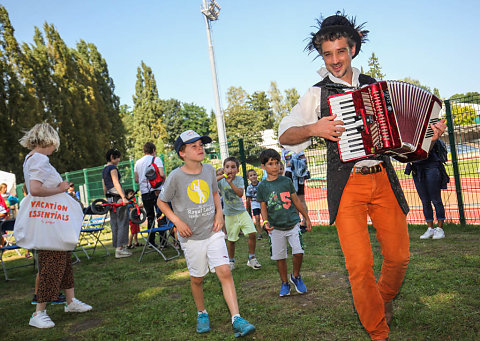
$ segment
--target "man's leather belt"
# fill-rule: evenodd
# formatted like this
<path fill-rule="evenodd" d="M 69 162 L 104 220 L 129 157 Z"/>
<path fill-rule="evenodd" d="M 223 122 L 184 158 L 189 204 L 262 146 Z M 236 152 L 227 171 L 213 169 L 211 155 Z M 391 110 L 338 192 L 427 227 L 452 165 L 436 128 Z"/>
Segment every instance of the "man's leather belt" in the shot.
<path fill-rule="evenodd" d="M 355 173 L 359 173 L 363 175 L 372 174 L 376 173 L 381 172 L 384 167 L 384 165 L 385 164 L 381 163 L 374 166 L 369 167 L 367 166 L 357 167 L 353 167 L 352 172 Z"/>

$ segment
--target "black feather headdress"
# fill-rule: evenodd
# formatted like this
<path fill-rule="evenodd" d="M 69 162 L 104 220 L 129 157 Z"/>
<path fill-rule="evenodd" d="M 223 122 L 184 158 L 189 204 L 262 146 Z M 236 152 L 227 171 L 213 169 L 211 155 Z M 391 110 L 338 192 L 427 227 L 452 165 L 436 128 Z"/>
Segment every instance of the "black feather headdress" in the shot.
<path fill-rule="evenodd" d="M 316 32 L 312 32 L 307 39 L 308 43 L 304 49 L 310 53 L 313 51 L 321 52 L 321 43 L 326 40 L 333 40 L 337 39 L 341 36 L 346 36 L 350 38 L 354 41 L 356 46 L 355 53 L 352 58 L 356 57 L 360 51 L 362 43 L 366 43 L 369 31 L 364 29 L 365 22 L 357 26 L 355 17 L 348 18 L 344 12 L 337 11 L 337 13 L 324 19 L 323 16 L 316 20 L 316 25 L 314 26 L 317 30 Z"/>

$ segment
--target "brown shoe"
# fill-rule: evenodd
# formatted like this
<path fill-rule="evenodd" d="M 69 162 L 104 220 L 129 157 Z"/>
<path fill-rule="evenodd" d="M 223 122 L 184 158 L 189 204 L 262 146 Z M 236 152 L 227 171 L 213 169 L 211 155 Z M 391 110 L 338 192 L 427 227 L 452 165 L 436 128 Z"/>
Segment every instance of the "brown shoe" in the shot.
<path fill-rule="evenodd" d="M 385 310 L 385 317 L 387 325 L 390 326 L 391 323 L 393 318 L 393 301 L 389 301 L 391 302 L 385 302 L 385 306 L 384 304 Z"/>

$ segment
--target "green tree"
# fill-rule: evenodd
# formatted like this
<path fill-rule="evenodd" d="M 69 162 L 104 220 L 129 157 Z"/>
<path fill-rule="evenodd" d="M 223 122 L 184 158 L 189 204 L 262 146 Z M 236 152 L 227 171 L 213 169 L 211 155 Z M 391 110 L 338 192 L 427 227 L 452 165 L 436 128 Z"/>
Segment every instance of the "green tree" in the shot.
<path fill-rule="evenodd" d="M 432 92 L 431 88 L 429 86 L 423 85 L 420 81 L 409 77 L 406 77 L 400 80 L 411 84 L 413 84 L 423 88 L 424 89 L 430 92 Z"/>
<path fill-rule="evenodd" d="M 285 90 L 285 110 L 287 114 L 289 113 L 298 102 L 300 96 L 298 92 L 295 88 L 293 88 Z"/>
<path fill-rule="evenodd" d="M 125 130 L 125 143 L 126 155 L 133 157 L 135 155 L 134 142 L 135 142 L 133 130 L 134 130 L 134 120 L 133 113 L 127 105 L 120 105 L 119 112 L 120 110 L 120 116 L 122 124 Z"/>
<path fill-rule="evenodd" d="M 115 86 L 113 80 L 109 75 L 108 67 L 106 62 L 99 52 L 95 45 L 82 40 L 77 45 L 77 49 L 86 63 L 85 67 L 89 70 L 88 83 L 88 90 L 92 92 L 94 100 L 89 103 L 96 115 L 101 114 L 102 119 L 106 119 L 109 123 L 109 129 L 106 130 L 109 147 L 115 147 L 125 153 L 126 147 L 126 139 L 125 141 L 126 131 L 124 125 L 120 123 L 121 118 L 120 111 L 120 101 L 118 96 L 114 92 Z"/>
<path fill-rule="evenodd" d="M 212 139 L 214 144 L 219 142 L 218 141 L 218 133 L 216 116 L 214 111 L 212 110 L 211 109 L 209 120 L 210 124 L 209 125 L 210 136 Z M 217 152 L 217 153 L 221 153 L 220 152 L 218 145 L 217 143 Z"/>
<path fill-rule="evenodd" d="M 455 94 L 453 95 L 448 99 L 458 101 L 464 103 L 474 103 L 479 104 L 480 102 L 480 93 L 478 92 L 468 92 L 464 94 Z"/>
<path fill-rule="evenodd" d="M 0 5 L 0 123 L 0 156 L 0 169 L 18 174 L 19 178 L 22 178 L 22 166 L 26 151 L 19 145 L 18 140 L 31 121 L 36 119 L 36 112 L 35 108 L 36 104 L 35 98 L 30 93 L 28 87 L 22 79 L 19 71 L 25 66 L 25 60 L 18 43 L 14 36 L 14 30 L 10 22 L 8 14 L 5 8 Z"/>
<path fill-rule="evenodd" d="M 83 41 L 77 44 L 77 49 L 67 46 L 54 26 L 45 22 L 43 32 L 36 26 L 32 44 L 18 44 L 14 36 L 14 31 L 5 8 L 0 5 L 0 118 L 3 124 L 0 128 L 0 152 L 2 156 L 2 169 L 14 171 L 21 182 L 23 158 L 28 151 L 18 144 L 18 140 L 24 132 L 37 123 L 44 121 L 49 123 L 57 129 L 60 137 L 60 150 L 52 155 L 52 162 L 60 172 L 70 171 L 93 166 L 103 163 L 105 150 L 113 146 L 123 151 L 125 143 L 125 134 L 119 113 L 119 99 L 114 93 L 113 80 L 109 77 L 107 64 L 94 45 Z"/>
<path fill-rule="evenodd" d="M 240 156 L 238 140 L 241 137 L 244 141 L 244 147 L 247 160 L 253 160 L 258 159 L 258 154 L 261 149 L 260 145 L 262 141 L 262 135 L 261 133 L 264 128 L 263 122 L 261 122 L 261 117 L 257 117 L 254 111 L 251 110 L 248 104 L 249 95 L 243 88 L 231 86 L 227 92 L 227 107 L 225 110 L 225 121 L 229 150 L 229 154 L 238 158 Z"/>
<path fill-rule="evenodd" d="M 285 114 L 284 98 L 275 81 L 271 81 L 270 86 L 268 93 L 274 117 L 274 122 L 276 122 L 280 120 Z"/>
<path fill-rule="evenodd" d="M 156 83 L 154 75 L 151 69 L 142 61 L 141 66 L 137 68 L 136 94 L 133 97 L 134 106 L 133 111 L 134 122 L 133 135 L 135 139 L 134 148 L 134 155 L 138 158 L 143 155 L 143 145 L 149 141 L 155 144 L 159 152 L 163 150 L 167 135 L 165 125 L 163 121 L 163 104 L 159 97 Z"/>
<path fill-rule="evenodd" d="M 179 100 L 171 98 L 167 100 L 162 100 L 163 116 L 165 126 L 168 127 L 167 136 L 167 142 L 172 149 L 175 141 L 179 134 L 175 135 L 171 130 L 174 125 L 179 125 L 182 123 L 178 123 L 177 120 L 180 117 L 182 109 L 182 104 Z"/>
<path fill-rule="evenodd" d="M 268 92 L 270 97 L 270 101 L 272 105 L 272 109 L 274 114 L 273 130 L 274 128 L 275 137 L 278 133 L 278 128 L 281 121 L 292 109 L 297 103 L 300 96 L 295 88 L 288 89 L 284 91 L 284 96 L 280 91 L 277 86 L 276 82 L 272 81 L 271 84 L 270 89 Z"/>
<path fill-rule="evenodd" d="M 376 54 L 372 52 L 372 54 L 368 61 L 369 70 L 364 74 L 366 74 L 376 79 L 377 81 L 382 80 L 385 78 L 385 74 L 382 73 L 381 67 L 378 58 L 374 55 Z"/>
<path fill-rule="evenodd" d="M 202 135 L 208 135 L 210 132 L 210 118 L 206 112 L 205 108 L 196 105 L 192 103 L 180 103 L 180 101 L 173 99 L 171 99 L 163 103 L 164 110 L 165 124 L 168 128 L 168 132 L 167 141 L 172 147 L 176 139 L 183 131 L 191 129 Z"/>
<path fill-rule="evenodd" d="M 264 91 L 257 91 L 252 94 L 248 96 L 247 103 L 248 108 L 251 112 L 259 121 L 257 127 L 262 130 L 269 129 L 273 129 L 274 117 L 272 109 L 270 105 L 270 101 L 267 95 Z"/>

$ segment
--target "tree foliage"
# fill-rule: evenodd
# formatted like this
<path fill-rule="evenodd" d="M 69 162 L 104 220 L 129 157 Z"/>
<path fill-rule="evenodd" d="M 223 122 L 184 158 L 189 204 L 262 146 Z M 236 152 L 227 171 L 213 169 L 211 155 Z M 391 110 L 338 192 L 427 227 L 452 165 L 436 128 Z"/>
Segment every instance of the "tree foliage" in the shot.
<path fill-rule="evenodd" d="M 278 131 L 278 127 L 282 119 L 287 115 L 297 103 L 300 96 L 295 88 L 288 89 L 284 91 L 284 96 L 280 91 L 277 86 L 276 82 L 272 81 L 270 85 L 269 94 L 273 112 L 274 116 L 273 128 L 276 136 Z"/>
<path fill-rule="evenodd" d="M 374 55 L 376 54 L 372 52 L 372 54 L 368 61 L 369 70 L 364 74 L 366 74 L 374 78 L 378 81 L 382 80 L 385 78 L 385 74 L 382 73 L 381 67 L 378 58 Z"/>
<path fill-rule="evenodd" d="M 136 91 L 133 100 L 134 105 L 133 110 L 133 127 L 132 129 L 134 141 L 134 156 L 137 158 L 143 156 L 143 145 L 147 142 L 153 142 L 156 146 L 158 151 L 162 151 L 167 135 L 164 121 L 163 108 L 163 104 L 159 97 L 155 77 L 151 68 L 142 62 L 140 67 L 137 68 L 137 72 Z"/>
<path fill-rule="evenodd" d="M 455 100 L 464 103 L 474 103 L 479 104 L 480 102 L 480 93 L 478 92 L 468 92 L 464 94 L 456 94 L 452 95 L 449 99 L 451 100 Z"/>
<path fill-rule="evenodd" d="M 28 151 L 18 144 L 18 140 L 24 132 L 37 123 L 44 121 L 50 123 L 59 133 L 61 145 L 59 151 L 52 155 L 52 162 L 58 170 L 62 172 L 95 166 L 103 162 L 105 150 L 113 146 L 125 151 L 125 135 L 119 113 L 119 99 L 114 93 L 114 84 L 108 73 L 107 64 L 93 44 L 80 41 L 74 49 L 66 45 L 56 28 L 52 24 L 45 23 L 42 31 L 36 26 L 32 44 L 18 44 L 14 36 L 14 30 L 4 7 L 0 5 L 0 75 L 2 86 L 0 90 L 0 119 L 3 124 L 0 133 L 2 141 L 0 148 L 2 156 L 1 169 L 13 172 L 21 179 L 23 159 Z"/>
<path fill-rule="evenodd" d="M 433 89 L 433 92 L 432 90 L 429 86 L 425 85 L 423 85 L 420 81 L 409 77 L 405 77 L 404 79 L 401 79 L 401 81 L 416 85 L 432 93 L 439 98 L 441 98 L 440 95 L 439 90 L 436 88 Z"/>
<path fill-rule="evenodd" d="M 262 136 L 262 131 L 266 129 L 269 125 L 267 118 L 270 114 L 270 108 L 269 101 L 264 92 L 256 92 L 250 96 L 243 88 L 231 86 L 227 92 L 227 107 L 225 110 L 225 121 L 229 150 L 229 154 L 238 158 L 240 155 L 238 139 L 243 138 L 246 160 L 256 159 L 261 150 Z"/>
<path fill-rule="evenodd" d="M 168 128 L 167 140 L 170 146 L 173 146 L 176 139 L 183 131 L 191 129 L 202 135 L 209 135 L 210 131 L 210 118 L 206 112 L 205 108 L 197 106 L 193 103 L 181 103 L 179 100 L 172 99 L 163 102 L 164 108 L 165 124 Z"/>

